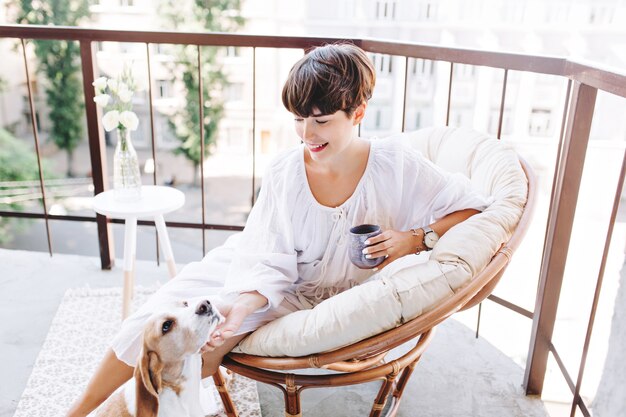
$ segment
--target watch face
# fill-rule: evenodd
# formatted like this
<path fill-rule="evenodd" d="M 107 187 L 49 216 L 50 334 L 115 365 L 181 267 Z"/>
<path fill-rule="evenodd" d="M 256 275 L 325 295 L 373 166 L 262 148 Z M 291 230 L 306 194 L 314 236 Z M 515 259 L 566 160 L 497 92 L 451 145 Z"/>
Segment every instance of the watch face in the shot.
<path fill-rule="evenodd" d="M 424 243 L 428 248 L 432 249 L 435 245 L 439 239 L 439 237 L 435 231 L 427 233 L 424 237 Z"/>

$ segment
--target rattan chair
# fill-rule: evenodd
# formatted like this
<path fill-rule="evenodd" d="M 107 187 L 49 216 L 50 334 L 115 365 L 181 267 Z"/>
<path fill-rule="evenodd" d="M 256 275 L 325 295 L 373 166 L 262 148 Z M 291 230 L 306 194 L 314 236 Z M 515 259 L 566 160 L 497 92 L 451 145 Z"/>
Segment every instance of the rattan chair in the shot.
<path fill-rule="evenodd" d="M 509 240 L 502 245 L 488 263 L 486 267 L 448 298 L 441 301 L 432 309 L 400 326 L 348 346 L 331 351 L 300 357 L 264 357 L 232 352 L 224 358 L 223 365 L 237 374 L 278 387 L 284 394 L 286 417 L 301 416 L 300 393 L 305 389 L 311 388 L 345 386 L 379 380 L 383 381 L 370 413 L 372 417 L 380 416 L 386 406 L 386 416 L 395 416 L 405 387 L 417 363 L 432 339 L 435 327 L 453 314 L 476 305 L 486 298 L 497 284 L 528 229 L 534 206 L 535 179 L 528 164 L 520 158 L 520 163 L 528 182 L 527 200 L 520 219 Z M 222 377 L 219 373 L 214 377 L 228 416 L 238 416 L 237 412 L 224 385 Z M 385 356 L 393 349 L 407 342 L 415 343 L 414 347 L 396 359 L 385 361 Z M 336 372 L 320 375 L 295 372 L 312 368 L 322 368 Z"/>

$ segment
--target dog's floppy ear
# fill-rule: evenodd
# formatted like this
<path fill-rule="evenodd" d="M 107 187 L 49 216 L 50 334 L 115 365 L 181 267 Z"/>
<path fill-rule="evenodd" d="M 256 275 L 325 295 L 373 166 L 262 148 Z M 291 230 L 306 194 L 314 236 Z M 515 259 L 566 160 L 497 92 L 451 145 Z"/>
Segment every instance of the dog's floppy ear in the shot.
<path fill-rule="evenodd" d="M 157 417 L 159 406 L 159 400 L 158 396 L 162 389 L 162 375 L 163 365 L 157 353 L 143 348 L 141 358 L 136 368 L 134 373 L 136 389 L 136 417 Z"/>

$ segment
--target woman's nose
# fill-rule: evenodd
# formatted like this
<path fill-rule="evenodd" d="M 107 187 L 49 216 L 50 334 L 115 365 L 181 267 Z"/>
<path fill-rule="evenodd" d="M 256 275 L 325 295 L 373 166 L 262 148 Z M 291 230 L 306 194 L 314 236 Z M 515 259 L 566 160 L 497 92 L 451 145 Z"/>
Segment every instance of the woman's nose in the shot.
<path fill-rule="evenodd" d="M 313 126 L 306 121 L 305 121 L 303 125 L 302 136 L 302 138 L 306 140 L 306 139 L 311 138 L 314 136 L 314 131 Z"/>

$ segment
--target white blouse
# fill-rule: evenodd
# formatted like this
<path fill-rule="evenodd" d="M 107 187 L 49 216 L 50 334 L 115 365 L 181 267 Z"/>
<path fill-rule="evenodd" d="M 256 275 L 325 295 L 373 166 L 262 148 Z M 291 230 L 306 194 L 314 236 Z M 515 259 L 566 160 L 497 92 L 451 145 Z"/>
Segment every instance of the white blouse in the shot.
<path fill-rule="evenodd" d="M 349 260 L 349 228 L 364 223 L 380 225 L 383 230 L 392 229 L 403 231 L 424 226 L 452 212 L 469 208 L 484 210 L 491 200 L 473 190 L 469 179 L 460 174 L 450 174 L 437 167 L 416 151 L 397 139 L 371 139 L 371 146 L 366 168 L 352 195 L 339 207 L 327 207 L 316 201 L 309 187 L 305 170 L 303 145 L 282 154 L 271 163 L 264 177 L 259 197 L 250 214 L 243 232 L 231 237 L 224 246 L 234 248 L 222 295 L 231 299 L 241 292 L 256 290 L 268 299 L 268 305 L 259 312 L 278 307 L 284 299 L 303 308 L 310 308 L 322 300 L 360 283 L 371 277 L 374 271 L 357 269 Z"/>

